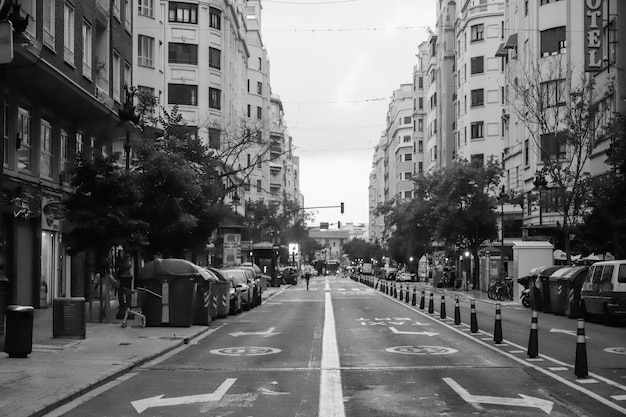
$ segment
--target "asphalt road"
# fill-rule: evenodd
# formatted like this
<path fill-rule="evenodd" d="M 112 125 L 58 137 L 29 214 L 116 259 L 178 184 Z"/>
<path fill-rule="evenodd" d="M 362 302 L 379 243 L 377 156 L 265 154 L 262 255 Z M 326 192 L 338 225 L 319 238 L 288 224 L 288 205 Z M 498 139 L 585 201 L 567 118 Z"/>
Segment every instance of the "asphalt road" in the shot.
<path fill-rule="evenodd" d="M 432 314 L 345 278 L 315 277 L 308 292 L 302 283 L 286 289 L 254 310 L 221 321 L 203 338 L 139 368 L 116 381 L 75 401 L 67 416 L 271 416 L 448 416 L 480 415 L 485 416 L 626 416 L 626 356 L 609 352 L 598 346 L 588 349 L 590 377 L 584 382 L 575 377 L 573 370 L 576 337 L 567 332 L 576 321 L 562 317 L 540 317 L 540 356 L 531 361 L 526 355 L 531 319 L 528 310 L 512 306 L 502 309 L 503 343 L 494 343 L 495 318 L 493 305 L 477 303 L 478 332 L 471 333 L 469 323 L 469 303 L 461 301 L 462 324 L 454 324 L 454 305 L 451 298 L 446 305 L 447 317 L 442 320 L 438 301 Z M 602 328 L 589 328 L 590 345 L 624 346 L 625 328 Z M 565 330 L 549 332 L 550 328 Z"/>

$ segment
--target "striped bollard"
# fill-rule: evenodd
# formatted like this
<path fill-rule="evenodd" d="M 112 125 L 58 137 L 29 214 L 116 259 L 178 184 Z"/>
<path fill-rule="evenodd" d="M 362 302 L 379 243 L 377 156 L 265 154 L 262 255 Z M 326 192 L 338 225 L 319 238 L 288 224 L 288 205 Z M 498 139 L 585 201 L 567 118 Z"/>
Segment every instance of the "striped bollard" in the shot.
<path fill-rule="evenodd" d="M 413 307 L 417 305 L 417 295 L 416 288 L 413 288 L 412 301 L 411 303 Z"/>
<path fill-rule="evenodd" d="M 428 312 L 429 314 L 433 314 L 434 310 L 434 296 L 432 291 L 430 294 L 429 301 Z"/>
<path fill-rule="evenodd" d="M 536 358 L 538 355 L 538 314 L 536 310 L 532 311 L 531 327 L 527 355 L 530 358 Z"/>
<path fill-rule="evenodd" d="M 404 299 L 404 297 L 403 284 L 400 285 L 399 299 L 402 300 Z"/>
<path fill-rule="evenodd" d="M 459 300 L 459 296 L 457 295 L 455 295 L 455 301 L 454 320 L 454 324 L 456 325 L 460 325 L 461 323 L 460 309 Z"/>
<path fill-rule="evenodd" d="M 471 320 L 471 333 L 477 333 L 478 331 L 477 317 L 476 315 L 475 300 L 471 298 L 470 302 Z"/>
<path fill-rule="evenodd" d="M 577 324 L 577 342 L 576 346 L 575 369 L 575 375 L 580 378 L 584 378 L 588 376 L 588 366 L 587 361 L 586 346 L 584 326 L 584 319 L 579 318 Z"/>
<path fill-rule="evenodd" d="M 405 301 L 408 305 L 410 298 L 410 293 L 408 283 L 407 286 L 405 293 Z"/>
<path fill-rule="evenodd" d="M 445 292 L 441 294 L 440 313 L 440 318 L 445 320 L 446 316 L 445 295 Z"/>
<path fill-rule="evenodd" d="M 425 291 L 426 290 L 422 289 L 421 294 L 421 296 L 419 308 L 422 310 L 424 310 L 425 306 Z"/>
<path fill-rule="evenodd" d="M 495 322 L 494 329 L 494 341 L 497 345 L 498 344 L 502 343 L 503 338 L 502 334 L 501 313 L 501 307 L 500 303 L 497 303 L 496 306 Z"/>
<path fill-rule="evenodd" d="M 397 300 L 398 296 L 398 290 L 397 285 L 398 284 L 394 283 L 393 295 Z"/>

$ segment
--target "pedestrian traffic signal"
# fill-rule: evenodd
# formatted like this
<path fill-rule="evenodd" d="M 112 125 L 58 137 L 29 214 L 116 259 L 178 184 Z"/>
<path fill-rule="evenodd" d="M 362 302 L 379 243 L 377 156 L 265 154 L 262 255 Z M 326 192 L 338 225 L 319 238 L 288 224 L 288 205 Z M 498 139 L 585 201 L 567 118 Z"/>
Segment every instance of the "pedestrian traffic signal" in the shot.
<path fill-rule="evenodd" d="M 342 201 L 340 204 L 340 213 L 343 214 L 344 214 L 344 204 Z"/>

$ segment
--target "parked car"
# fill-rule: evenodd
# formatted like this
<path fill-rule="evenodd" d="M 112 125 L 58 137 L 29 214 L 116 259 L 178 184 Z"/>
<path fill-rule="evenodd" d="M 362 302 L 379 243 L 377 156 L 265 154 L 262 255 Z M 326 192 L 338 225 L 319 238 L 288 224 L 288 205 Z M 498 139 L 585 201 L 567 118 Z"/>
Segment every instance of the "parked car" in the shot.
<path fill-rule="evenodd" d="M 283 267 L 280 271 L 281 275 L 282 275 L 283 283 L 288 284 L 293 284 L 293 285 L 297 284 L 298 279 L 299 275 L 298 271 L 295 267 L 291 266 Z"/>
<path fill-rule="evenodd" d="M 584 318 L 591 315 L 602 317 L 605 324 L 611 324 L 620 319 L 626 318 L 626 260 L 615 260 L 596 262 L 590 267 L 581 291 L 581 312 Z"/>
<path fill-rule="evenodd" d="M 387 280 L 395 280 L 398 271 L 397 268 L 393 267 L 385 267 L 383 270 L 384 278 Z"/>
<path fill-rule="evenodd" d="M 236 281 L 236 286 L 241 293 L 242 305 L 243 310 L 249 310 L 252 308 L 253 300 L 254 278 L 251 271 L 247 269 L 239 267 L 226 267 L 222 269 L 222 273 L 228 278 L 232 278 Z"/>
<path fill-rule="evenodd" d="M 397 273 L 396 277 L 396 281 L 414 281 L 415 279 L 415 274 L 412 273 L 407 271 L 401 271 Z"/>
<path fill-rule="evenodd" d="M 227 275 L 224 271 L 220 270 L 225 279 L 229 284 L 229 290 L 230 300 L 229 315 L 236 315 L 242 312 L 242 299 L 241 290 L 235 278 Z"/>

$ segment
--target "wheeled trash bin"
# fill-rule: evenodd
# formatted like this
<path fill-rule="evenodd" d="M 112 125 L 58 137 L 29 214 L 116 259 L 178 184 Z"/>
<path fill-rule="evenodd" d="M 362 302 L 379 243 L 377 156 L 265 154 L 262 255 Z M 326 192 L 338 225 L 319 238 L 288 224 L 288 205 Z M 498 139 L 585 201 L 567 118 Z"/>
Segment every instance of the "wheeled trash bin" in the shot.
<path fill-rule="evenodd" d="M 5 333 L 5 352 L 12 358 L 25 358 L 32 352 L 33 330 L 34 308 L 30 306 L 9 305 L 6 310 L 5 315 L 6 324 Z"/>

